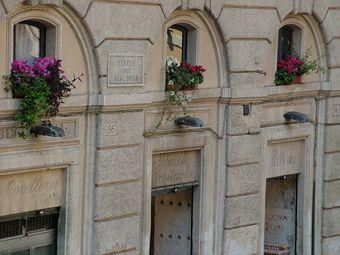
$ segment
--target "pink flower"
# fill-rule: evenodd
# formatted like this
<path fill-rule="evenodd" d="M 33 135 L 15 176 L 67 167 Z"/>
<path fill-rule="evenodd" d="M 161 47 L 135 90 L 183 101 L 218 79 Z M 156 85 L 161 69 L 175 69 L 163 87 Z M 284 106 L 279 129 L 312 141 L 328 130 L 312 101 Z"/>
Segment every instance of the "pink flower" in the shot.
<path fill-rule="evenodd" d="M 206 71 L 206 70 L 203 66 L 199 66 L 191 65 L 190 63 L 182 62 L 181 62 L 180 66 L 192 73 L 199 73 L 197 72 L 201 73 Z"/>
<path fill-rule="evenodd" d="M 296 57 L 289 55 L 287 55 L 285 60 L 280 61 L 277 65 L 277 67 L 279 70 L 283 70 L 291 74 L 293 73 L 298 74 L 300 71 L 300 67 L 303 63 L 301 60 Z"/>

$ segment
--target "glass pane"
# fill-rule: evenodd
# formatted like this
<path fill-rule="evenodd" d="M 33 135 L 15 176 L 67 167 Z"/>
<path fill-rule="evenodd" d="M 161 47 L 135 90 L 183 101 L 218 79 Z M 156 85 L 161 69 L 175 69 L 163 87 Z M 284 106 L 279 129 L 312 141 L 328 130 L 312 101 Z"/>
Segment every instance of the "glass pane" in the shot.
<path fill-rule="evenodd" d="M 40 29 L 34 26 L 29 25 L 25 24 L 16 24 L 15 27 L 15 58 L 18 59 L 23 60 L 27 60 L 28 64 L 33 62 L 35 58 L 39 57 L 40 41 Z"/>
<path fill-rule="evenodd" d="M 171 57 L 170 56 L 177 59 L 178 61 L 182 61 L 183 51 L 183 45 L 184 35 L 183 31 L 173 28 L 169 28 L 167 32 L 167 53 L 166 51 L 167 57 Z"/>
<path fill-rule="evenodd" d="M 12 252 L 9 253 L 9 255 L 30 255 L 30 250 L 29 249 L 25 250 Z"/>
<path fill-rule="evenodd" d="M 47 246 L 43 246 L 35 248 L 34 251 L 33 255 L 54 255 L 56 254 L 56 250 L 54 245 L 49 245 Z"/>
<path fill-rule="evenodd" d="M 279 36 L 279 51 L 278 55 L 279 61 L 285 59 L 286 56 L 292 54 L 294 49 L 293 48 L 293 29 L 289 27 L 282 27 L 284 28 L 280 29 Z"/>

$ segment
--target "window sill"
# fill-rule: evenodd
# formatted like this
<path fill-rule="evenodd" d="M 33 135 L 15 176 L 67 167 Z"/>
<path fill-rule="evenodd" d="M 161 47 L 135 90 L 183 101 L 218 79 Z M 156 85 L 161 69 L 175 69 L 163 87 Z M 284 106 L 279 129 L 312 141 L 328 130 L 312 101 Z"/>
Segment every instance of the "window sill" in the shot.
<path fill-rule="evenodd" d="M 265 86 L 265 95 L 269 97 L 273 97 L 273 96 L 286 94 L 294 96 L 306 95 L 311 94 L 315 94 L 315 92 L 324 91 L 329 91 L 330 89 L 330 84 L 331 83 L 323 81 L 325 82 L 320 82 L 304 83 L 300 84 L 282 85 L 275 85 Z"/>

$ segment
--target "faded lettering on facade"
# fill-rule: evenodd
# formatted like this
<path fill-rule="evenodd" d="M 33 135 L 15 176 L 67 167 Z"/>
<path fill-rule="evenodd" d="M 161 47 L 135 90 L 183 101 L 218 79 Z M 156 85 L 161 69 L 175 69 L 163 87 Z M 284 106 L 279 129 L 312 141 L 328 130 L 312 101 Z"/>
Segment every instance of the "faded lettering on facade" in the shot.
<path fill-rule="evenodd" d="M 197 181 L 198 176 L 199 164 L 199 155 L 198 151 L 189 151 L 187 152 L 179 152 L 159 154 L 153 156 L 153 164 L 152 183 L 152 187 L 158 187 L 177 184 L 192 182 Z"/>
<path fill-rule="evenodd" d="M 144 81 L 143 55 L 111 55 L 110 53 L 108 63 L 108 86 L 113 85 L 111 86 L 118 85 L 143 85 Z"/>
<path fill-rule="evenodd" d="M 62 193 L 63 177 L 64 171 L 61 169 L 56 169 L 52 170 L 38 171 L 15 174 L 11 174 L 0 176 L 0 190 L 1 194 L 7 194 L 3 198 L 0 204 L 0 216 L 47 208 L 56 207 L 61 205 Z"/>
<path fill-rule="evenodd" d="M 268 147 L 269 154 L 268 167 L 268 177 L 273 177 L 278 176 L 298 173 L 302 171 L 304 156 L 304 143 L 302 139 L 297 141 L 293 141 L 285 142 L 270 144 Z"/>

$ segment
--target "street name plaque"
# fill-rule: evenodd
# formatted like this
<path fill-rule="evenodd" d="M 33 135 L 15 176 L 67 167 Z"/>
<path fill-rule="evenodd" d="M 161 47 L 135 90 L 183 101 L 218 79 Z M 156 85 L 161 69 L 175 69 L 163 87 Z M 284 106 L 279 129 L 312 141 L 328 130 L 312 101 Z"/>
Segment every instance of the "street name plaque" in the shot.
<path fill-rule="evenodd" d="M 144 55 L 121 55 L 109 54 L 108 59 L 108 86 L 138 86 L 144 84 Z"/>

